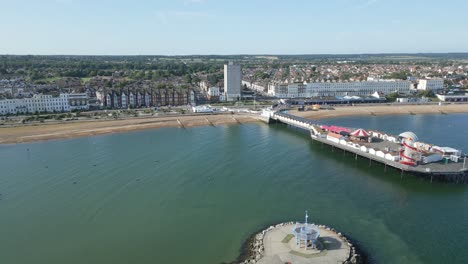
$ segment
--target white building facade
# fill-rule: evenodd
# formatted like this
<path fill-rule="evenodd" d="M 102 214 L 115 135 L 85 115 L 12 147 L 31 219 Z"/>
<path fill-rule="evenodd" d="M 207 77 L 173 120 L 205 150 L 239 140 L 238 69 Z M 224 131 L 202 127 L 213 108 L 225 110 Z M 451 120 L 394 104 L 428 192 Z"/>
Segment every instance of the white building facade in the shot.
<path fill-rule="evenodd" d="M 60 94 L 59 96 L 45 95 L 41 94 L 37 94 L 30 98 L 12 99 L 8 99 L 0 100 L 0 115 L 15 114 L 32 114 L 38 112 L 66 112 L 70 111 L 69 98 L 69 94 Z"/>
<path fill-rule="evenodd" d="M 208 88 L 208 90 L 207 95 L 211 97 L 219 97 L 220 95 L 220 88 L 218 87 L 212 87 Z"/>
<path fill-rule="evenodd" d="M 279 98 L 295 98 L 318 97 L 355 96 L 369 96 L 377 92 L 382 93 L 385 95 L 395 92 L 406 94 L 409 94 L 412 86 L 411 81 L 399 80 L 383 80 L 379 81 L 347 82 L 317 82 L 305 84 L 300 83 L 290 84 L 277 84 L 269 85 L 268 90 L 268 94 Z"/>
<path fill-rule="evenodd" d="M 75 94 L 68 94 L 69 110 L 89 110 L 89 106 L 88 95 L 85 93 L 77 93 Z"/>
<path fill-rule="evenodd" d="M 229 64 L 225 65 L 224 66 L 224 87 L 225 99 L 228 101 L 235 101 L 240 100 L 241 96 L 241 86 L 242 76 L 241 67 L 240 65 L 236 65 L 231 62 Z"/>
<path fill-rule="evenodd" d="M 251 82 L 242 80 L 242 85 L 248 86 L 246 87 L 250 89 L 251 89 L 263 94 L 266 91 L 265 86 Z"/>
<path fill-rule="evenodd" d="M 444 80 L 439 78 L 435 79 L 423 79 L 419 80 L 417 88 L 419 90 L 428 90 L 433 91 L 442 90 L 444 87 Z"/>

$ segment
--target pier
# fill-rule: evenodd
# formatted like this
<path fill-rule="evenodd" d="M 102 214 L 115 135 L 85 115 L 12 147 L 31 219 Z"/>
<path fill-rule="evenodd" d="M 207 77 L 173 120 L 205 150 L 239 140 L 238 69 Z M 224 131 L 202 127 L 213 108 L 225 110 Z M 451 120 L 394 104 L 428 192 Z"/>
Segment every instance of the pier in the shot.
<path fill-rule="evenodd" d="M 424 178 L 430 181 L 437 181 L 459 183 L 468 183 L 468 163 L 465 156 L 461 157 L 460 161 L 456 162 L 437 162 L 422 164 L 404 162 L 408 159 L 403 153 L 403 147 L 396 140 L 394 142 L 378 139 L 374 142 L 360 142 L 352 144 L 345 144 L 344 141 L 337 139 L 331 140 L 327 132 L 323 130 L 321 125 L 312 120 L 293 115 L 280 111 L 266 111 L 261 115 L 268 118 L 270 122 L 280 122 L 309 132 L 313 141 L 322 144 L 330 146 L 333 150 L 338 149 L 344 152 L 352 153 L 355 159 L 362 158 L 369 160 L 369 167 L 374 163 L 379 163 L 383 165 L 386 172 L 388 166 L 397 170 L 403 175 L 407 173 Z M 379 157 L 375 152 L 383 149 L 392 150 L 395 156 L 388 156 L 382 151 Z M 372 149 L 374 153 L 367 152 Z"/>

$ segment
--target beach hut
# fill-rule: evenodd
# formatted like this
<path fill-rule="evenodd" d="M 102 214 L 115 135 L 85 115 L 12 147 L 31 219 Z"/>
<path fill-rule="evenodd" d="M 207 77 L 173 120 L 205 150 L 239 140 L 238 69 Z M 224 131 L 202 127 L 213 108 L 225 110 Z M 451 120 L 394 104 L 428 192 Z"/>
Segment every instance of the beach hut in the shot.
<path fill-rule="evenodd" d="M 427 154 L 423 154 L 421 160 L 423 164 L 431 163 L 441 161 L 443 158 L 442 154 L 438 153 L 429 153 Z"/>
<path fill-rule="evenodd" d="M 360 149 L 361 151 L 367 153 L 368 152 L 368 148 L 365 146 L 361 146 Z"/>
<path fill-rule="evenodd" d="M 392 161 L 396 161 L 395 162 L 399 160 L 399 156 L 398 152 L 393 152 L 385 154 L 385 159 Z"/>
<path fill-rule="evenodd" d="M 376 150 L 372 148 L 368 148 L 369 155 L 370 154 L 375 155 L 376 154 Z"/>
<path fill-rule="evenodd" d="M 375 155 L 382 158 L 385 158 L 386 153 L 384 151 L 380 150 L 377 150 Z"/>
<path fill-rule="evenodd" d="M 461 155 L 461 151 L 453 148 L 447 147 L 442 147 L 434 146 L 432 149 L 437 152 L 442 154 L 444 156 L 451 156 L 451 155 L 460 157 Z"/>
<path fill-rule="evenodd" d="M 328 133 L 327 136 L 327 140 L 329 140 L 335 143 L 339 144 L 340 140 L 345 138 L 342 135 L 333 133 Z"/>

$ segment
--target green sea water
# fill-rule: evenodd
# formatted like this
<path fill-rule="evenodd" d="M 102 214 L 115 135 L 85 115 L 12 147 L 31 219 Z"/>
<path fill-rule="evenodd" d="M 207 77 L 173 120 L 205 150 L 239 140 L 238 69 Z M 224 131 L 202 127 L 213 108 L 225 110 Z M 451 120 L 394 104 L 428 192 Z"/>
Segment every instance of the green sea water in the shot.
<path fill-rule="evenodd" d="M 157 263 L 218 263 L 234 261 L 239 254 L 242 244 L 254 231 L 273 223 L 303 219 L 304 211 L 309 210 L 309 220 L 335 227 L 357 241 L 375 263 L 468 263 L 468 186 L 426 182 L 414 177 L 390 170 L 385 173 L 383 167 L 362 159 L 355 161 L 353 156 L 312 143 L 307 133 L 282 125 L 249 124 L 242 125 L 181 129 L 173 128 L 25 144 L 0 146 L 0 264 L 6 264 Z M 358 117 L 323 120 L 323 123 L 377 129 L 396 134 L 407 130 L 415 132 L 424 141 L 468 150 L 468 114 L 373 117 Z"/>

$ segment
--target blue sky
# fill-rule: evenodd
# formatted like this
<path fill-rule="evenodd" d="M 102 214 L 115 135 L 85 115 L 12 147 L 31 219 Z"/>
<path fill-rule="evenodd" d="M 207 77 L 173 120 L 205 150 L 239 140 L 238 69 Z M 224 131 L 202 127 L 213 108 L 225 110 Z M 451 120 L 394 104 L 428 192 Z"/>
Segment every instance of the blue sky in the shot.
<path fill-rule="evenodd" d="M 462 0 L 443 1 L 425 0 L 330 0 L 326 1 L 304 0 L 274 1 L 256 0 L 153 0 L 0 0 L 0 54 L 47 54 L 134 55 L 237 54 L 329 54 L 352 53 L 439 52 L 468 52 L 468 22 L 467 18 L 468 1 Z"/>

